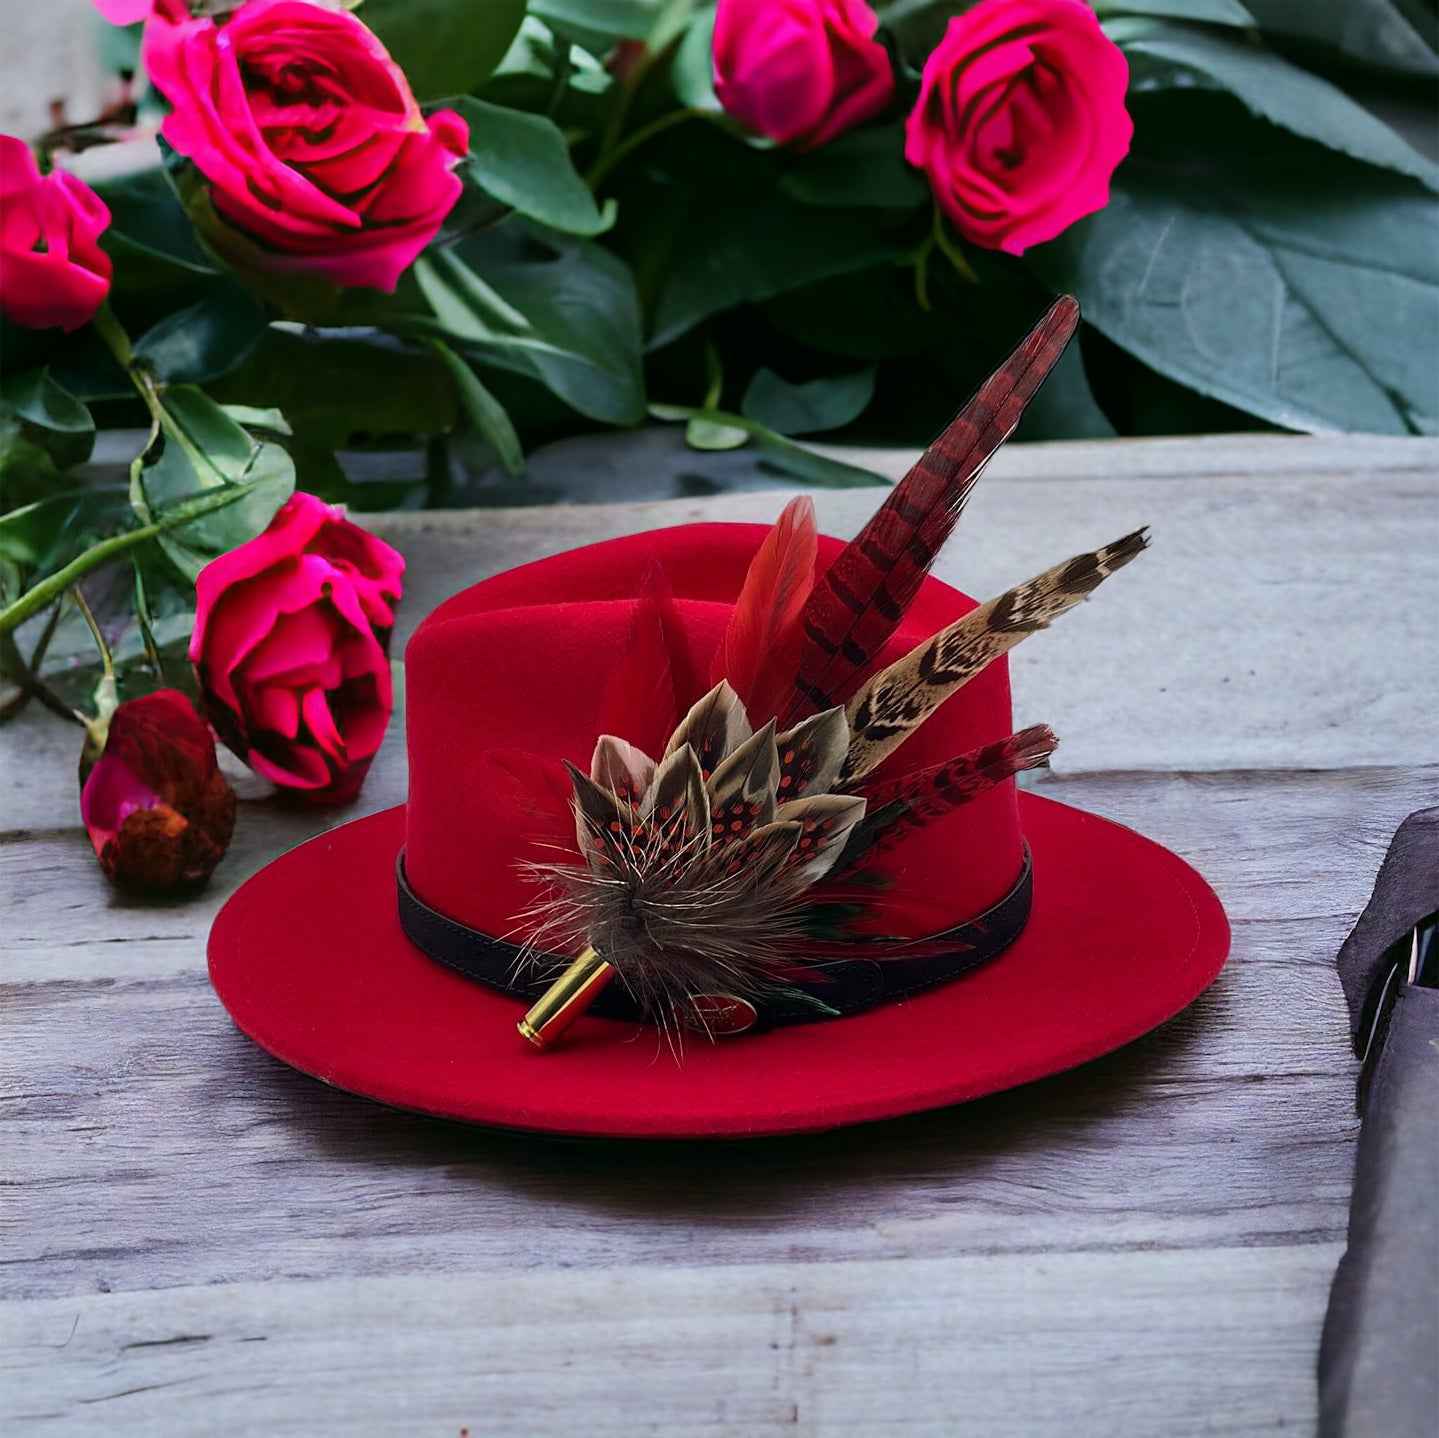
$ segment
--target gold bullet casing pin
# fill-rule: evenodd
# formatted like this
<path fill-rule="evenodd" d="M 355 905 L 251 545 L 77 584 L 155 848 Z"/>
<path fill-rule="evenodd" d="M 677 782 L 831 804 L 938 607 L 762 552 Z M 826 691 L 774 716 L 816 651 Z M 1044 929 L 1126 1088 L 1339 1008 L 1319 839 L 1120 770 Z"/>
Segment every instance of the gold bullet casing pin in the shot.
<path fill-rule="evenodd" d="M 536 1002 L 517 1026 L 519 1034 L 539 1050 L 547 1050 L 586 1011 L 595 998 L 614 976 L 615 970 L 593 947 L 587 946 L 574 961 Z"/>

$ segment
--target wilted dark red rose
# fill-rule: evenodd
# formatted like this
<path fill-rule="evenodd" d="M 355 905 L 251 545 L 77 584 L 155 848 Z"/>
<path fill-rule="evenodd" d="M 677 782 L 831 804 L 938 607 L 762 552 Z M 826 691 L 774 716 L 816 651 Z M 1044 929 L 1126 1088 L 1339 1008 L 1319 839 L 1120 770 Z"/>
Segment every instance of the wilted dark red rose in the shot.
<path fill-rule="evenodd" d="M 84 182 L 60 169 L 42 177 L 29 146 L 14 137 L 0 135 L 0 310 L 18 325 L 33 329 L 60 327 L 69 332 L 90 321 L 110 288 L 112 262 L 99 246 L 99 237 L 111 221 L 109 209 Z"/>
<path fill-rule="evenodd" d="M 189 648 L 209 716 L 224 743 L 263 777 L 317 799 L 340 802 L 356 794 L 385 733 L 393 703 L 387 645 L 401 591 L 404 560 L 393 548 L 345 518 L 342 510 L 299 492 L 282 507 L 264 533 L 206 566 L 198 576 L 196 622 Z"/>
<path fill-rule="evenodd" d="M 82 776 L 81 815 L 102 868 L 112 883 L 160 892 L 204 883 L 228 848 L 235 822 L 237 798 L 217 764 L 214 740 L 189 699 L 176 690 L 163 690 L 121 703 L 111 718 L 103 753 Z"/>
<path fill-rule="evenodd" d="M 1125 104 L 1129 70 L 1124 55 L 1103 31 L 1094 11 L 1081 0 L 985 0 L 950 20 L 946 34 L 925 63 L 919 99 L 907 122 L 906 159 L 926 172 L 934 196 L 960 233 L 977 245 L 1019 255 L 1030 246 L 1052 239 L 1080 218 L 1107 205 L 1111 175 L 1128 151 L 1133 129 Z"/>

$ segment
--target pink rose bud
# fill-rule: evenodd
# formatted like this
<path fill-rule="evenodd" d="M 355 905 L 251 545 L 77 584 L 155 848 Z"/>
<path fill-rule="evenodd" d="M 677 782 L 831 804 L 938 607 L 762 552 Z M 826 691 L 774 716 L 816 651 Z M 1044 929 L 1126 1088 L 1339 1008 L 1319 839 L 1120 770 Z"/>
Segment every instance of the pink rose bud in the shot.
<path fill-rule="evenodd" d="M 985 0 L 950 21 L 944 37 L 924 65 L 920 97 L 907 122 L 906 159 L 925 171 L 937 201 L 962 235 L 980 246 L 1015 254 L 1058 235 L 1076 220 L 1107 205 L 1111 175 L 1128 151 L 1133 127 L 1124 104 L 1129 72 L 1124 56 L 1101 29 L 1095 14 L 1082 0 Z"/>
<path fill-rule="evenodd" d="M 316 276 L 339 285 L 393 289 L 400 275 L 432 239 L 462 191 L 453 169 L 468 150 L 468 127 L 453 110 L 423 118 L 403 73 L 369 29 L 350 12 L 295 0 L 251 0 L 222 22 L 204 18 L 171 23 L 159 12 L 146 28 L 142 56 L 147 72 L 174 108 L 161 125 L 164 139 L 204 174 L 221 228 L 206 234 L 219 250 L 256 269 Z M 226 225 L 252 242 L 237 248 L 226 245 Z"/>
<path fill-rule="evenodd" d="M 85 183 L 60 169 L 42 177 L 29 146 L 14 137 L 0 135 L 0 310 L 15 323 L 34 330 L 59 326 L 69 333 L 90 321 L 108 292 L 113 265 L 97 241 L 111 221 L 109 209 Z"/>
<path fill-rule="evenodd" d="M 298 492 L 284 504 L 263 534 L 208 564 L 198 576 L 196 621 L 189 650 L 209 717 L 223 742 L 261 776 L 318 800 L 340 802 L 355 796 L 386 731 L 393 703 L 388 643 L 402 589 L 403 559 L 393 548 L 345 518 L 341 510 Z"/>
<path fill-rule="evenodd" d="M 862 0 L 719 0 L 713 46 L 715 92 L 724 109 L 748 128 L 779 143 L 808 148 L 824 143 L 876 114 L 889 102 L 895 85 L 888 51 L 873 38 L 878 26 L 877 14 Z"/>
<path fill-rule="evenodd" d="M 163 690 L 121 703 L 111 717 L 104 749 L 86 773 L 82 760 L 81 816 L 104 873 L 116 885 L 161 892 L 204 883 L 226 851 L 235 825 L 236 796 L 217 764 L 214 740 L 189 699 L 176 690 Z"/>

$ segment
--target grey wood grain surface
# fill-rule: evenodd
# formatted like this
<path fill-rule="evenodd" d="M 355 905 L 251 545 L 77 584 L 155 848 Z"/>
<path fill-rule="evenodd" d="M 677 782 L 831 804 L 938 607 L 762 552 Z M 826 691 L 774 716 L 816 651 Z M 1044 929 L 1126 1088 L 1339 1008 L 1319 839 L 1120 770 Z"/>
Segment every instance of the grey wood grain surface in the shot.
<path fill-rule="evenodd" d="M 1237 1435 L 1309 1430 L 1319 1321 L 1344 1234 L 1355 1126 L 1343 1004 L 1331 964 L 1400 817 L 1438 795 L 1433 609 L 1439 486 L 1433 441 L 1220 440 L 1033 447 L 1000 456 L 941 572 L 984 591 L 1146 520 L 1158 547 L 1015 666 L 1016 716 L 1052 721 L 1066 741 L 1041 790 L 1137 827 L 1191 860 L 1216 886 L 1235 925 L 1234 957 L 1215 988 L 1161 1031 L 1083 1069 L 977 1103 L 837 1133 L 721 1145 L 570 1143 L 467 1129 L 395 1112 L 326 1088 L 279 1065 L 235 1032 L 204 980 L 204 935 L 223 898 L 278 852 L 327 826 L 404 799 L 403 747 L 397 724 L 358 804 L 339 815 L 283 801 L 235 766 L 243 803 L 236 843 L 206 894 L 182 903 L 143 903 L 108 891 L 76 820 L 74 730 L 35 714 L 0 732 L 4 961 L 1 1430 L 29 1434 L 514 1434 Z M 595 538 L 698 518 L 772 519 L 780 496 L 754 493 L 701 501 L 377 519 L 411 561 L 403 634 L 444 594 L 507 565 Z M 818 497 L 824 527 L 853 533 L 876 499 L 865 492 Z"/>

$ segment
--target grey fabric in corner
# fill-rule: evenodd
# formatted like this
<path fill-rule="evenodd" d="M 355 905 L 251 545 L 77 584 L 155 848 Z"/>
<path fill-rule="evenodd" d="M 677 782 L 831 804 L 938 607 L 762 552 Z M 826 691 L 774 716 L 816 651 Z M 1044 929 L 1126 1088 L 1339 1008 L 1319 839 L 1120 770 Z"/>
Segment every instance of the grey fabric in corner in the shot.
<path fill-rule="evenodd" d="M 1383 1045 L 1365 1064 L 1370 1076 L 1357 1155 L 1348 1245 L 1334 1280 L 1319 1359 L 1320 1438 L 1430 1438 L 1439 1433 L 1439 1127 L 1439 989 L 1408 982 L 1407 968 L 1389 981 L 1405 937 L 1439 907 L 1439 808 L 1411 814 L 1395 835 L 1368 906 L 1337 958 L 1357 1046 Z M 1386 1026 L 1375 1015 L 1386 989 L 1394 995 Z"/>

